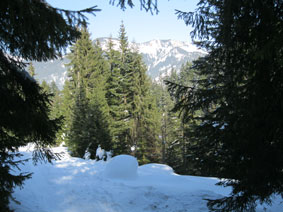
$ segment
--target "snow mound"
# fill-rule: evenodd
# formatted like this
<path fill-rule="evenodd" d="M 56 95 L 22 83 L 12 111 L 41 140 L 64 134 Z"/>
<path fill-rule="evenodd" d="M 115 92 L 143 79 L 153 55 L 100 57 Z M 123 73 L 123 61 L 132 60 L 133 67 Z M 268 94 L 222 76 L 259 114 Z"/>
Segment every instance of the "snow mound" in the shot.
<path fill-rule="evenodd" d="M 170 175 L 174 174 L 174 172 L 173 168 L 167 165 L 154 163 L 149 164 L 143 165 L 139 167 L 139 171 L 143 171 L 141 172 L 146 173 L 152 175 Z"/>
<path fill-rule="evenodd" d="M 105 173 L 106 177 L 110 178 L 119 179 L 124 179 L 126 180 L 131 179 L 135 179 L 137 176 L 138 162 L 136 158 L 132 156 L 128 155 L 119 155 L 114 157 L 109 161 L 107 163 L 105 169 Z"/>

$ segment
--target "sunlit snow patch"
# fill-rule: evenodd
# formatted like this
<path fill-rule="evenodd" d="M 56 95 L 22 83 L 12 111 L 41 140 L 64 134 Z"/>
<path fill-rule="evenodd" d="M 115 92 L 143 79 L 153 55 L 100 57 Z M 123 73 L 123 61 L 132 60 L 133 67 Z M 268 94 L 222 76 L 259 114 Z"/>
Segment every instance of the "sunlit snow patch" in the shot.
<path fill-rule="evenodd" d="M 150 163 L 152 164 L 148 164 L 140 166 L 139 169 L 140 171 L 153 175 L 167 174 L 169 175 L 174 174 L 174 170 L 169 166 L 164 164 Z"/>

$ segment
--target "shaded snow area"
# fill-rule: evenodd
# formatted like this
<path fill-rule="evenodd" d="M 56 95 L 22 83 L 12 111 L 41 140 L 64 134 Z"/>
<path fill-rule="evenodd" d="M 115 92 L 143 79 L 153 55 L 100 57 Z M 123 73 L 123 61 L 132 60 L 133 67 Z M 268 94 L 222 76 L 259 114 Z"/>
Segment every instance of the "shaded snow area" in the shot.
<path fill-rule="evenodd" d="M 231 189 L 214 185 L 219 181 L 215 178 L 210 178 L 187 176 L 183 176 L 175 174 L 172 168 L 166 165 L 158 164 L 150 164 L 139 166 L 135 158 L 125 155 L 116 156 L 107 162 L 103 161 L 86 160 L 72 157 L 68 154 L 66 148 L 62 147 L 54 148 L 54 152 L 63 152 L 64 154 L 61 160 L 56 161 L 52 164 L 40 163 L 35 167 L 31 160 L 21 167 L 23 172 L 33 172 L 32 179 L 26 181 L 23 189 L 16 188 L 14 197 L 21 202 L 21 206 L 11 201 L 11 208 L 18 212 L 140 212 L 144 211 L 165 212 L 198 212 L 207 211 L 206 202 L 204 199 L 217 198 L 230 194 Z M 264 206 L 259 206 L 257 212 L 267 211 L 272 212 L 278 212 L 283 211 L 282 199 L 277 198 L 274 205 L 265 209 Z M 24 150 L 24 158 L 31 158 L 31 152 Z"/>

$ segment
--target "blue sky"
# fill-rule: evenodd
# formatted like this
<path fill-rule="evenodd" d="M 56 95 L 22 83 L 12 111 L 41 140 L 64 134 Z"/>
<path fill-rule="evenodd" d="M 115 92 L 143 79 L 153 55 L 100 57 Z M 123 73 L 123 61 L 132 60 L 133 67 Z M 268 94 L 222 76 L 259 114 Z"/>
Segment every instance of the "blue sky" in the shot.
<path fill-rule="evenodd" d="M 154 39 L 170 39 L 184 41 L 190 41 L 190 35 L 191 27 L 186 26 L 182 20 L 178 20 L 175 14 L 175 8 L 184 11 L 194 11 L 198 0 L 159 0 L 158 5 L 159 11 L 158 15 L 153 15 L 149 12 L 141 11 L 140 8 L 139 0 L 134 0 L 136 5 L 133 9 L 129 8 L 123 11 L 118 7 L 109 5 L 109 0 L 47 0 L 48 3 L 55 7 L 73 10 L 77 10 L 96 5 L 103 11 L 96 13 L 96 17 L 89 17 L 89 30 L 91 33 L 93 39 L 100 37 L 109 37 L 110 35 L 117 38 L 122 19 L 123 20 L 129 40 L 129 41 L 142 42 L 148 41 Z"/>

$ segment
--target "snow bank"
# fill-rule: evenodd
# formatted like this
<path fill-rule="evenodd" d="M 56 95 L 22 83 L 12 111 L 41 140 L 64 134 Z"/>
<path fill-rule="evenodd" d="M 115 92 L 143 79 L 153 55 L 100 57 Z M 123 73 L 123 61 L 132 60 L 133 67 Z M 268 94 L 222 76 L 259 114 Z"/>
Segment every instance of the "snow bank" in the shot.
<path fill-rule="evenodd" d="M 170 175 L 174 174 L 174 172 L 173 168 L 167 165 L 163 164 L 160 164 L 153 163 L 149 164 L 143 165 L 139 167 L 139 171 L 144 172 L 142 173 L 147 173 L 151 175 Z"/>
<path fill-rule="evenodd" d="M 26 180 L 23 188 L 16 187 L 12 197 L 21 202 L 20 206 L 11 200 L 10 207 L 16 212 L 97 212 L 193 212 L 208 212 L 206 199 L 214 199 L 223 197 L 229 195 L 232 190 L 228 187 L 222 187 L 214 185 L 220 181 L 215 178 L 211 178 L 180 175 L 175 174 L 172 168 L 166 165 L 158 164 L 149 164 L 138 167 L 138 162 L 134 157 L 127 155 L 116 156 L 110 161 L 85 160 L 80 158 L 71 157 L 68 152 L 66 147 L 57 147 L 52 149 L 56 153 L 64 153 L 60 160 L 53 161 L 53 164 L 45 163 L 39 163 L 35 167 L 31 159 L 23 165 L 20 164 L 21 172 L 33 172 L 32 179 Z M 280 196 L 275 196 L 273 205 L 258 205 L 256 212 L 283 212 L 282 200 Z M 32 158 L 31 145 L 22 152 L 23 156 L 21 159 Z M 14 170 L 18 173 L 18 169 Z"/>
<path fill-rule="evenodd" d="M 105 176 L 109 178 L 122 179 L 128 180 L 129 179 L 135 179 L 137 176 L 138 162 L 136 158 L 132 156 L 128 155 L 120 155 L 114 157 L 109 161 L 107 162 L 105 170 Z"/>

